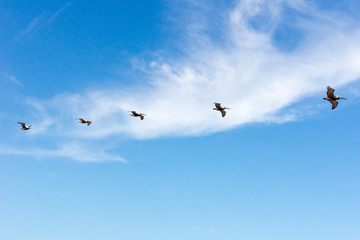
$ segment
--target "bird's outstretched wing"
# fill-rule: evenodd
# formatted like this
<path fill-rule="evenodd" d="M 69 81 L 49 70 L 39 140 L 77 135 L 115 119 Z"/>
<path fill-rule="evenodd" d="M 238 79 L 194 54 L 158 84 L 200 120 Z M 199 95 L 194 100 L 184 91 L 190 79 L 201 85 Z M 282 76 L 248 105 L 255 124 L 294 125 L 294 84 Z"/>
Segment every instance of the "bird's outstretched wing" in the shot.
<path fill-rule="evenodd" d="M 330 98 L 334 98 L 334 92 L 335 90 L 329 86 L 327 88 L 327 96 Z"/>
<path fill-rule="evenodd" d="M 226 116 L 226 112 L 223 110 L 219 111 L 221 112 L 223 118 L 224 117 Z"/>
<path fill-rule="evenodd" d="M 88 127 L 92 122 L 90 121 L 86 121 Z"/>
<path fill-rule="evenodd" d="M 339 103 L 335 100 L 329 100 L 329 101 L 332 105 L 332 110 L 336 108 L 338 104 Z"/>
<path fill-rule="evenodd" d="M 86 121 L 82 118 L 78 118 L 79 122 L 82 123 L 86 123 Z"/>
<path fill-rule="evenodd" d="M 23 127 L 21 128 L 26 128 L 25 123 L 21 122 L 18 122 L 18 124 L 19 124 Z"/>
<path fill-rule="evenodd" d="M 221 109 L 222 108 L 220 103 L 215 103 L 215 107 L 219 109 Z"/>
<path fill-rule="evenodd" d="M 139 115 L 135 112 L 137 111 L 131 111 L 131 112 L 133 116 L 137 116 Z"/>

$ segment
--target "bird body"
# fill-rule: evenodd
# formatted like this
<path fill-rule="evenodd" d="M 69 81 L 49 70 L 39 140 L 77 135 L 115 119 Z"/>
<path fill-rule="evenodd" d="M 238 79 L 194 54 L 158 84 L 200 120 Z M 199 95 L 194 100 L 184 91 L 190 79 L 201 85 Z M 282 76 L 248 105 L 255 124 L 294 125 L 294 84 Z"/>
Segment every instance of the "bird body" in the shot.
<path fill-rule="evenodd" d="M 346 98 L 339 96 L 335 96 L 334 93 L 335 89 L 334 89 L 329 86 L 327 88 L 327 97 L 322 99 L 327 100 L 332 104 L 332 110 L 336 108 L 338 104 L 338 101 L 336 100 L 342 99 L 347 100 Z"/>
<path fill-rule="evenodd" d="M 24 130 L 28 130 L 31 129 L 31 125 L 26 126 L 25 123 L 21 122 L 18 122 L 18 124 L 19 124 L 23 127 L 20 129 Z"/>
<path fill-rule="evenodd" d="M 88 120 L 84 120 L 83 118 L 78 118 L 79 122 L 79 123 L 83 124 L 87 124 L 88 127 L 92 122 Z"/>
<path fill-rule="evenodd" d="M 226 116 L 226 112 L 225 109 L 231 109 L 226 107 L 221 107 L 221 104 L 220 103 L 216 103 L 215 101 L 214 105 L 215 103 L 215 108 L 213 108 L 213 110 L 220 111 L 222 115 L 222 117 L 225 117 Z"/>
<path fill-rule="evenodd" d="M 143 120 L 145 115 L 147 115 L 142 113 L 138 113 L 135 111 L 131 111 L 132 115 L 130 116 L 136 117 L 140 117 L 141 120 Z"/>

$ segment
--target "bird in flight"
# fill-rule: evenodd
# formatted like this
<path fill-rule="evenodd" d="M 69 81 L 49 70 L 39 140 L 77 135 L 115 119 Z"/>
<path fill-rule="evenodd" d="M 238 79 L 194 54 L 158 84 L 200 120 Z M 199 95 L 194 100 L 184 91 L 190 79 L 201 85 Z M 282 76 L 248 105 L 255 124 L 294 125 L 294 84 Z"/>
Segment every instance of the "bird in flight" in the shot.
<path fill-rule="evenodd" d="M 339 96 L 334 96 L 334 93 L 335 89 L 334 89 L 329 86 L 327 88 L 327 97 L 322 99 L 327 100 L 332 104 L 332 110 L 336 108 L 338 104 L 337 100 L 342 99 L 348 100 L 346 98 Z"/>
<path fill-rule="evenodd" d="M 76 118 L 80 121 L 78 122 L 82 124 L 87 124 L 88 127 L 92 122 L 88 120 L 84 120 L 83 118 Z"/>
<path fill-rule="evenodd" d="M 141 120 L 143 120 L 145 115 L 147 115 L 142 113 L 138 113 L 135 111 L 129 111 L 133 114 L 130 116 L 136 117 L 140 117 Z"/>
<path fill-rule="evenodd" d="M 18 122 L 18 124 L 19 124 L 23 127 L 20 129 L 24 130 L 28 130 L 31 129 L 31 125 L 26 126 L 25 123 L 21 122 Z"/>
<path fill-rule="evenodd" d="M 225 117 L 226 113 L 225 109 L 231 109 L 226 107 L 221 107 L 221 104 L 220 103 L 216 103 L 215 101 L 214 105 L 215 103 L 215 108 L 213 108 L 213 110 L 220 111 L 222 115 L 222 117 Z"/>

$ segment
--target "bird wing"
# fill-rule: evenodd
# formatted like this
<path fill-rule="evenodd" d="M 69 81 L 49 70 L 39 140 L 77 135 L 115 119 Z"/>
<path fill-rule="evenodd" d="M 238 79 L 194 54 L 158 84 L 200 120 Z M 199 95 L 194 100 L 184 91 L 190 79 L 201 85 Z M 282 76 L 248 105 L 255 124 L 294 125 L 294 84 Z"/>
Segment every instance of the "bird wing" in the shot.
<path fill-rule="evenodd" d="M 334 92 L 335 90 L 329 86 L 327 88 L 327 96 L 330 98 L 334 98 Z"/>
<path fill-rule="evenodd" d="M 86 123 L 86 121 L 82 118 L 78 118 L 81 124 L 82 123 Z"/>
<path fill-rule="evenodd" d="M 219 103 L 215 103 L 215 107 L 219 109 L 221 109 L 221 104 Z"/>
<path fill-rule="evenodd" d="M 139 115 L 135 112 L 137 111 L 132 111 L 130 112 L 134 115 L 132 116 L 137 116 Z"/>
<path fill-rule="evenodd" d="M 86 121 L 88 127 L 92 122 L 90 121 Z"/>
<path fill-rule="evenodd" d="M 336 108 L 338 104 L 339 103 L 335 100 L 329 100 L 329 101 L 332 105 L 332 110 Z"/>
<path fill-rule="evenodd" d="M 225 118 L 226 112 L 224 110 L 219 111 L 221 112 L 223 118 L 224 116 Z"/>
<path fill-rule="evenodd" d="M 21 122 L 18 122 L 18 124 L 19 124 L 23 127 L 21 128 L 26 128 L 25 123 Z"/>

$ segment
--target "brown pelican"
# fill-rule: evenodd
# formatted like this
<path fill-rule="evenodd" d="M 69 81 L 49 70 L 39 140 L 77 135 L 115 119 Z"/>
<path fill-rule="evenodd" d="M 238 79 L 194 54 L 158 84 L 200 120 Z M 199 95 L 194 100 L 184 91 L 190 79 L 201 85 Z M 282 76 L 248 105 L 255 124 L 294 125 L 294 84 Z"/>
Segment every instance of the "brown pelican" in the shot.
<path fill-rule="evenodd" d="M 216 103 L 215 101 L 214 105 L 215 103 L 215 108 L 213 108 L 213 110 L 220 111 L 222 115 L 222 117 L 225 117 L 226 113 L 225 109 L 231 109 L 226 107 L 221 107 L 221 104 L 220 103 Z"/>
<path fill-rule="evenodd" d="M 25 123 L 21 122 L 16 122 L 19 124 L 21 124 L 22 128 L 20 129 L 24 130 L 28 130 L 31 129 L 31 125 L 26 126 Z"/>
<path fill-rule="evenodd" d="M 130 116 L 136 117 L 140 117 L 141 120 L 143 120 L 145 115 L 147 115 L 142 113 L 138 113 L 135 111 L 129 111 L 133 114 Z"/>
<path fill-rule="evenodd" d="M 80 121 L 78 122 L 82 124 L 87 124 L 88 127 L 92 122 L 88 120 L 84 120 L 83 118 L 76 118 Z"/>
<path fill-rule="evenodd" d="M 338 104 L 339 103 L 335 100 L 343 99 L 347 100 L 347 99 L 340 96 L 334 96 L 334 92 L 335 90 L 329 86 L 327 88 L 327 97 L 322 99 L 327 100 L 332 104 L 332 110 L 336 108 Z"/>

